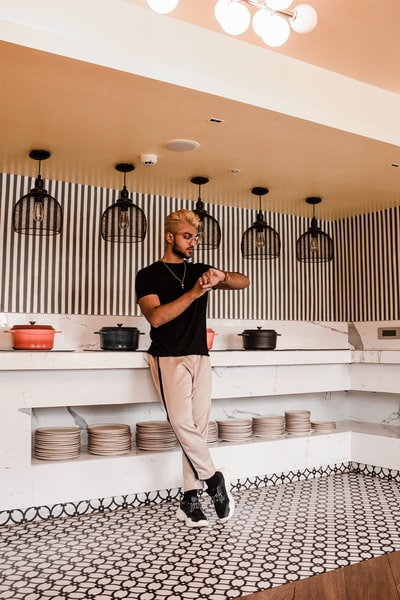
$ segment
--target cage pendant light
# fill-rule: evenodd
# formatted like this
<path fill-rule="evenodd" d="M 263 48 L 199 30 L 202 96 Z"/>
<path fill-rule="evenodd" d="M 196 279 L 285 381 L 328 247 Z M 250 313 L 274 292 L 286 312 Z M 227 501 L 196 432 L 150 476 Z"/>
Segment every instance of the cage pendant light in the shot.
<path fill-rule="evenodd" d="M 315 205 L 321 203 L 321 198 L 317 197 L 309 197 L 305 201 L 313 206 L 313 214 L 310 226 L 306 233 L 302 234 L 296 242 L 296 257 L 298 261 L 303 262 L 315 263 L 322 262 L 330 262 L 333 258 L 333 240 L 317 226 L 317 221 L 315 217 Z"/>
<path fill-rule="evenodd" d="M 204 208 L 204 204 L 201 199 L 200 192 L 201 185 L 207 184 L 209 180 L 207 177 L 198 176 L 191 178 L 191 182 L 199 186 L 198 199 L 196 203 L 196 208 L 192 211 L 200 217 L 200 224 L 198 230 L 199 236 L 200 234 L 198 245 L 206 249 L 216 249 L 220 245 L 221 239 L 221 232 L 220 227 L 216 219 L 210 215 L 208 213 Z"/>
<path fill-rule="evenodd" d="M 147 229 L 147 223 L 145 215 L 141 208 L 135 205 L 129 197 L 128 191 L 126 187 L 126 173 L 130 172 L 134 170 L 134 165 L 129 163 L 118 163 L 115 167 L 116 170 L 124 174 L 123 184 L 123 188 L 117 201 L 105 210 L 101 218 L 101 235 L 104 240 L 117 243 L 136 243 L 144 240 Z"/>
<path fill-rule="evenodd" d="M 41 161 L 48 159 L 51 155 L 49 151 L 45 150 L 33 150 L 29 153 L 29 157 L 39 162 L 38 173 L 35 182 L 35 187 L 30 192 L 19 199 L 14 207 L 13 214 L 13 229 L 17 233 L 40 236 L 47 236 L 56 235 L 61 232 L 62 224 L 62 208 L 56 199 L 47 193 L 47 191 L 44 187 L 44 182 L 41 177 Z"/>
<path fill-rule="evenodd" d="M 250 191 L 255 195 L 259 195 L 259 209 L 255 223 L 243 233 L 241 243 L 241 251 L 244 258 L 254 260 L 258 260 L 278 258 L 280 254 L 280 249 L 281 245 L 278 233 L 264 221 L 263 214 L 261 210 L 261 198 L 268 193 L 268 189 L 263 187 L 255 187 Z"/>

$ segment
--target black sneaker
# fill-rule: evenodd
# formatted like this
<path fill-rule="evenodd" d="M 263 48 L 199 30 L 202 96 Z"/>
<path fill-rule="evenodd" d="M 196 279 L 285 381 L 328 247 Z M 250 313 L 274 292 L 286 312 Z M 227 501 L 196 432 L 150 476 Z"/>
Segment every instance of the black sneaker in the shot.
<path fill-rule="evenodd" d="M 178 508 L 177 513 L 177 519 L 184 521 L 186 526 L 194 528 L 195 527 L 204 527 L 210 525 L 201 507 L 200 501 L 197 496 L 193 496 L 186 500 L 182 499 Z"/>
<path fill-rule="evenodd" d="M 219 482 L 214 488 L 209 488 L 206 490 L 213 502 L 218 517 L 221 522 L 225 522 L 232 517 L 235 507 L 235 502 L 230 490 L 230 480 L 228 474 L 222 471 L 217 471 L 216 474 L 218 476 Z"/>

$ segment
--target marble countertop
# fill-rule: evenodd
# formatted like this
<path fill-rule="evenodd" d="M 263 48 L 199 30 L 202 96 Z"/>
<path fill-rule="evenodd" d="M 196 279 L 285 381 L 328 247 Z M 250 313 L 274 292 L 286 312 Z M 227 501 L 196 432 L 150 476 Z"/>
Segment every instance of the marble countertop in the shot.
<path fill-rule="evenodd" d="M 400 351 L 396 350 L 351 350 L 352 358 L 352 363 L 383 364 L 400 364 Z"/>
<path fill-rule="evenodd" d="M 238 350 L 217 350 L 209 352 L 212 367 L 268 366 L 273 366 L 321 364 L 349 364 L 353 363 L 384 364 L 400 364 L 400 351 L 375 350 L 361 351 L 355 351 L 348 349 L 288 349 L 286 350 L 258 351 Z M 146 357 L 146 352 L 141 351 L 129 352 L 121 351 L 110 352 L 99 350 L 55 350 L 49 351 L 0 351 L 0 371 L 37 370 L 73 370 L 96 369 L 140 369 L 147 368 Z"/>

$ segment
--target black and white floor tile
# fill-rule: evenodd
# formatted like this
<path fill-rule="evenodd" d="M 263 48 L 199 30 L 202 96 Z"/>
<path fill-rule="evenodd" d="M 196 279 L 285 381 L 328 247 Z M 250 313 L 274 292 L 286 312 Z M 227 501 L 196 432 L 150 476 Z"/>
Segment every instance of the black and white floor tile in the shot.
<path fill-rule="evenodd" d="M 400 549 L 400 485 L 398 481 L 352 472 L 266 487 L 233 490 L 237 507 L 234 517 L 225 524 L 217 523 L 208 497 L 204 497 L 204 508 L 210 518 L 211 526 L 200 530 L 186 529 L 175 517 L 177 502 L 173 501 L 123 509 L 0 527 L 0 599 L 25 600 L 91 600 L 129 599 L 134 600 L 221 600 L 241 597 L 267 588 L 328 571 Z"/>

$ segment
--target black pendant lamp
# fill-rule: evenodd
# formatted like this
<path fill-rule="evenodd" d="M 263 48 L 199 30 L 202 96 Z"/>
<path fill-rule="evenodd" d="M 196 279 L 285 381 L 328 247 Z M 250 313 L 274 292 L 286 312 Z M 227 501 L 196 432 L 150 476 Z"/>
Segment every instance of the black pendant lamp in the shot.
<path fill-rule="evenodd" d="M 250 191 L 255 195 L 259 195 L 259 209 L 255 223 L 243 233 L 241 243 L 241 251 L 244 258 L 255 260 L 278 258 L 280 254 L 280 249 L 281 245 L 278 233 L 264 221 L 264 217 L 261 208 L 261 198 L 268 193 L 268 189 L 264 187 L 255 187 Z"/>
<path fill-rule="evenodd" d="M 313 205 L 313 214 L 310 227 L 309 227 L 308 231 L 300 236 L 296 243 L 296 257 L 298 261 L 303 262 L 315 263 L 322 262 L 330 262 L 333 258 L 333 240 L 317 226 L 317 221 L 315 217 L 315 205 L 321 203 L 321 198 L 317 197 L 310 197 L 306 199 L 306 203 Z"/>
<path fill-rule="evenodd" d="M 147 228 L 147 223 L 145 215 L 141 208 L 135 205 L 129 197 L 128 191 L 126 187 L 126 173 L 134 171 L 134 165 L 129 163 L 120 163 L 115 165 L 115 169 L 120 172 L 124 173 L 123 188 L 117 201 L 105 210 L 101 218 L 101 234 L 104 240 L 117 243 L 133 243 L 143 241 L 145 237 Z"/>
<path fill-rule="evenodd" d="M 38 173 L 35 182 L 35 187 L 27 194 L 21 197 L 17 202 L 13 211 L 13 228 L 16 233 L 41 236 L 47 236 L 56 235 L 61 232 L 62 224 L 62 208 L 56 199 L 47 193 L 40 173 L 41 161 L 48 159 L 51 155 L 49 151 L 45 150 L 33 150 L 29 153 L 29 157 L 39 162 Z"/>
<path fill-rule="evenodd" d="M 210 181 L 207 177 L 198 176 L 191 178 L 191 182 L 199 186 L 198 199 L 196 204 L 196 208 L 192 211 L 200 217 L 200 224 L 198 231 L 200 235 L 198 245 L 208 249 L 216 249 L 220 245 L 221 239 L 221 232 L 220 227 L 216 219 L 210 215 L 208 213 L 204 208 L 204 204 L 201 199 L 200 194 L 200 187 Z"/>

